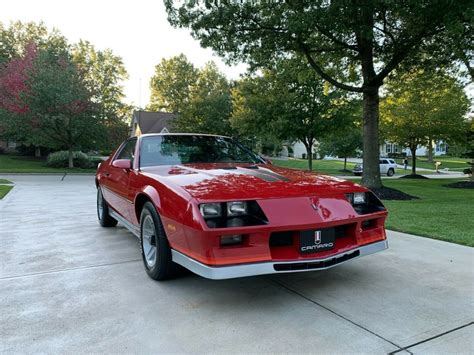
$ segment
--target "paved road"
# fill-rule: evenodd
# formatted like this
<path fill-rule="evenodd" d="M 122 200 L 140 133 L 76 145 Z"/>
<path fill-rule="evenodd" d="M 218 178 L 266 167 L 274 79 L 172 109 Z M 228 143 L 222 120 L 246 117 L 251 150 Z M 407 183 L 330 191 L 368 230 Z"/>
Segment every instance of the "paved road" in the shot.
<path fill-rule="evenodd" d="M 188 273 L 173 281 L 157 283 L 147 277 L 139 260 L 138 241 L 122 227 L 103 229 L 98 226 L 95 215 L 95 191 L 92 176 L 67 176 L 62 182 L 59 176 L 9 176 L 17 185 L 0 205 L 0 353 L 18 353 L 137 352 L 142 353 L 175 352 L 197 353 L 256 352 L 341 353 L 355 352 L 376 353 L 474 353 L 474 306 L 474 249 L 394 232 L 389 233 L 390 250 L 366 257 L 327 271 L 248 278 L 222 281 L 210 281 Z"/>

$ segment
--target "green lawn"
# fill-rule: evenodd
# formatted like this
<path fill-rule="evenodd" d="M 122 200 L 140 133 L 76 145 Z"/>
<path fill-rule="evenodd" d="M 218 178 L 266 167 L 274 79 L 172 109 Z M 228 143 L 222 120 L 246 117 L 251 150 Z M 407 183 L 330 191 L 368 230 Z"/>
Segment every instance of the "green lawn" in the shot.
<path fill-rule="evenodd" d="M 13 155 L 0 155 L 0 174 L 3 173 L 94 173 L 97 169 L 84 169 L 76 168 L 72 169 L 64 168 L 57 168 L 47 167 L 44 160 L 34 158 L 34 157 L 17 156 Z"/>
<path fill-rule="evenodd" d="M 435 162 L 439 161 L 443 164 L 440 167 L 441 170 L 445 168 L 453 169 L 456 171 L 462 171 L 470 166 L 466 163 L 471 160 L 462 158 L 442 156 L 440 157 L 434 157 L 433 163 L 429 163 L 426 157 L 417 157 L 417 168 L 431 169 L 435 170 Z M 396 159 L 397 163 L 403 164 L 403 159 Z M 409 164 L 411 167 L 411 158 L 409 158 Z"/>
<path fill-rule="evenodd" d="M 332 160 L 313 160 L 313 171 L 320 173 L 332 175 L 342 175 L 346 174 L 350 175 L 353 168 L 355 164 L 348 162 L 347 164 L 347 168 L 350 172 L 343 172 L 344 164 L 342 161 Z M 308 165 L 307 160 L 299 159 L 277 160 L 276 159 L 272 161 L 273 165 L 288 168 L 308 170 Z"/>
<path fill-rule="evenodd" d="M 474 190 L 449 188 L 442 186 L 458 180 L 448 179 L 417 180 L 411 179 L 401 179 L 399 180 L 384 180 L 384 186 L 395 188 L 412 195 L 420 197 L 420 200 L 400 201 L 383 201 L 389 212 L 389 216 L 386 225 L 388 229 L 400 231 L 470 246 L 474 246 Z"/>
<path fill-rule="evenodd" d="M 0 185 L 0 199 L 2 199 L 13 187 L 14 186 L 4 185 Z"/>
<path fill-rule="evenodd" d="M 12 182 L 8 180 L 4 179 L 0 179 L 0 184 L 12 184 Z"/>

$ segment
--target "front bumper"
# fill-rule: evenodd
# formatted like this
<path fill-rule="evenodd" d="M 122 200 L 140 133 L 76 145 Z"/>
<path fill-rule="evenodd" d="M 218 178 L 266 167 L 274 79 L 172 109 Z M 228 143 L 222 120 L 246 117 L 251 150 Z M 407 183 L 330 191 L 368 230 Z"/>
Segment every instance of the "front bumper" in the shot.
<path fill-rule="evenodd" d="M 384 240 L 359 247 L 336 254 L 326 258 L 322 258 L 292 261 L 286 261 L 280 262 L 276 261 L 253 263 L 225 266 L 212 267 L 199 262 L 175 250 L 172 250 L 172 258 L 174 262 L 205 278 L 218 280 L 277 273 L 283 273 L 322 270 L 330 268 L 356 258 L 382 251 L 388 248 L 387 240 Z"/>

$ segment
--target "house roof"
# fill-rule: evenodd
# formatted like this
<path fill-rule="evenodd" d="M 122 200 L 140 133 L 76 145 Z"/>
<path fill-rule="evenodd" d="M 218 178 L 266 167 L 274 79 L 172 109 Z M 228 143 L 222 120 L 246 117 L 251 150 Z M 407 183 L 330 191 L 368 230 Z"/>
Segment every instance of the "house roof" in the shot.
<path fill-rule="evenodd" d="M 132 121 L 132 136 L 135 135 L 136 130 L 137 126 L 139 127 L 141 134 L 156 133 L 160 133 L 165 127 L 169 132 L 171 125 L 171 121 L 177 117 L 177 115 L 173 113 L 161 112 L 139 111 L 134 111 Z"/>

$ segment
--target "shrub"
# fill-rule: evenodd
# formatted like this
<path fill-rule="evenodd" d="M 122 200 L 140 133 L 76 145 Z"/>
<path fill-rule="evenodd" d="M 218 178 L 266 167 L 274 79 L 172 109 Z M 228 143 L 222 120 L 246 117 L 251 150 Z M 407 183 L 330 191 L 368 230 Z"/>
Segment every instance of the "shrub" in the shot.
<path fill-rule="evenodd" d="M 49 154 L 47 160 L 46 165 L 51 167 L 60 168 L 65 168 L 69 166 L 69 151 L 60 151 Z M 91 168 L 95 166 L 91 159 L 84 153 L 79 151 L 73 151 L 73 159 L 74 167 L 83 168 Z"/>

